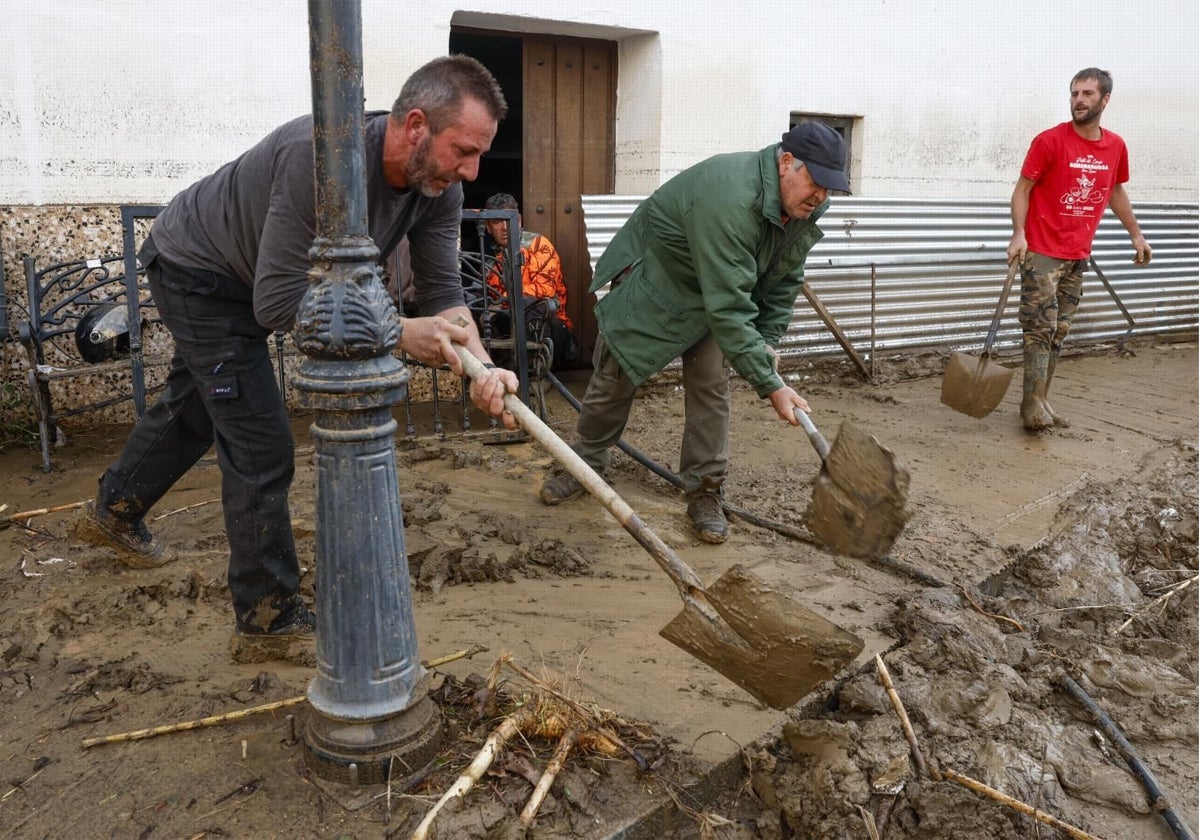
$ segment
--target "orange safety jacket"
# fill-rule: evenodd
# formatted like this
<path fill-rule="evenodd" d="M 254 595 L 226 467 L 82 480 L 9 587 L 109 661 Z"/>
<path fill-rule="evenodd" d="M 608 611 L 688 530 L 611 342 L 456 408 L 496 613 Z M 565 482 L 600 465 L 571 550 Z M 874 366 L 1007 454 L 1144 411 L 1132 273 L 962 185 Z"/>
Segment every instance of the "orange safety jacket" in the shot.
<path fill-rule="evenodd" d="M 569 329 L 574 329 L 566 308 L 566 292 L 562 274 L 560 257 L 553 245 L 546 237 L 531 231 L 522 231 L 520 242 L 522 257 L 522 286 L 524 295 L 541 298 L 554 298 L 557 302 L 556 317 Z M 487 278 L 488 285 L 503 297 L 506 293 L 503 281 L 504 263 L 504 249 L 497 249 L 495 256 L 496 260 Z"/>

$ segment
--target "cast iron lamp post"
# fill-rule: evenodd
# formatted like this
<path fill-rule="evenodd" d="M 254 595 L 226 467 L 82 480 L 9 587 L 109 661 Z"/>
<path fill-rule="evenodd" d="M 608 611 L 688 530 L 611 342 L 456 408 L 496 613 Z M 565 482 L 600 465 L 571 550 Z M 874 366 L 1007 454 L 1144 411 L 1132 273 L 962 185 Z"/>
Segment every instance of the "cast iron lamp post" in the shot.
<path fill-rule="evenodd" d="M 403 398 L 408 380 L 407 368 L 391 354 L 403 327 L 378 273 L 378 250 L 369 235 L 366 197 L 360 0 L 309 0 L 310 53 L 313 100 L 317 235 L 311 250 L 310 286 L 300 306 L 293 336 L 306 357 L 293 380 L 301 404 L 314 410 L 313 435 L 316 461 L 317 674 L 307 689 L 311 712 L 305 734 L 305 762 L 321 778 L 356 784 L 380 783 L 418 770 L 436 754 L 441 738 L 438 712 L 422 682 L 424 671 L 418 658 L 393 437 L 397 426 L 390 407 Z"/>

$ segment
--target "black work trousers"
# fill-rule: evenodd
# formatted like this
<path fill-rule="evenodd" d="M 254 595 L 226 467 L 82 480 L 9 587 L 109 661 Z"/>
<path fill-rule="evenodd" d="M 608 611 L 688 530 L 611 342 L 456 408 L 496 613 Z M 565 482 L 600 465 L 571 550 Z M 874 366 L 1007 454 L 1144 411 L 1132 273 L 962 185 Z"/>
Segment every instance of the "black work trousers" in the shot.
<path fill-rule="evenodd" d="M 163 321 L 175 340 L 175 349 L 164 392 L 138 422 L 118 459 L 100 479 L 98 502 L 118 517 L 136 523 L 214 444 L 222 479 L 222 500 L 229 551 L 228 579 L 236 619 L 254 626 L 265 625 L 273 613 L 269 606 L 295 597 L 300 581 L 287 497 L 294 473 L 294 444 L 284 402 L 277 385 L 266 341 L 268 332 L 254 318 L 251 288 L 231 276 L 182 268 L 156 255 L 147 267 L 147 278 Z"/>

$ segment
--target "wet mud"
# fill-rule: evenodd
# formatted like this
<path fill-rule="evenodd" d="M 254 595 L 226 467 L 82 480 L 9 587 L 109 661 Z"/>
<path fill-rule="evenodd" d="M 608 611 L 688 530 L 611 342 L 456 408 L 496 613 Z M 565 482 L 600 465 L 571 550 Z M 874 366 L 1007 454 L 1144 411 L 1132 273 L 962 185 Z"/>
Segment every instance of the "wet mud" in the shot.
<path fill-rule="evenodd" d="M 535 495 L 553 460 L 532 442 L 493 447 L 478 440 L 400 440 L 397 458 L 421 659 L 481 646 L 488 651 L 433 668 L 430 684 L 448 732 L 440 764 L 418 779 L 354 790 L 313 777 L 302 760 L 304 702 L 186 732 L 84 749 L 82 740 L 293 700 L 303 695 L 314 670 L 289 663 L 234 664 L 218 471 L 210 457 L 188 473 L 151 513 L 147 524 L 178 556 L 162 568 L 132 570 L 72 537 L 73 511 L 38 516 L 0 533 L 0 835 L 16 837 L 406 837 L 515 705 L 543 690 L 503 668 L 499 691 L 480 693 L 502 652 L 610 726 L 631 751 L 574 750 L 529 829 L 517 817 L 559 743 L 556 732 L 533 729 L 507 746 L 470 795 L 438 817 L 439 838 L 601 838 L 666 802 L 673 816 L 647 824 L 659 838 L 866 838 L 865 813 L 888 840 L 1052 837 L 1052 829 L 951 781 L 922 776 L 874 663 L 884 660 L 929 770 L 961 773 L 1106 840 L 1158 840 L 1171 834 L 1120 755 L 1062 683 L 1075 679 L 1121 728 L 1183 819 L 1196 830 L 1197 770 L 1197 345 L 1147 341 L 1063 358 L 1055 380 L 1056 404 L 1074 419 L 1071 429 L 1024 433 L 1014 393 L 980 421 L 951 410 L 938 399 L 945 354 L 878 359 L 876 384 L 865 384 L 849 364 L 806 364 L 786 372 L 825 428 L 846 419 L 887 446 L 910 474 L 905 523 L 883 564 L 859 560 L 734 518 L 728 543 L 708 546 L 691 535 L 682 494 L 622 455 L 615 458 L 607 477 L 636 511 L 707 582 L 740 565 L 863 642 L 863 652 L 781 713 L 657 634 L 680 610 L 678 591 L 613 517 L 588 498 L 549 509 Z M 810 446 L 746 388 L 735 387 L 728 500 L 780 524 L 801 529 L 821 467 Z M 75 430 L 47 476 L 33 450 L 2 451 L 5 515 L 87 499 L 128 429 Z M 631 443 L 672 469 L 678 456 L 683 394 L 669 380 L 639 397 L 627 435 Z M 315 593 L 314 462 L 305 417 L 296 417 L 297 475 L 291 502 L 306 598 Z M 550 425 L 569 439 L 573 412 L 552 396 Z M 718 767 L 702 802 L 685 793 Z"/>

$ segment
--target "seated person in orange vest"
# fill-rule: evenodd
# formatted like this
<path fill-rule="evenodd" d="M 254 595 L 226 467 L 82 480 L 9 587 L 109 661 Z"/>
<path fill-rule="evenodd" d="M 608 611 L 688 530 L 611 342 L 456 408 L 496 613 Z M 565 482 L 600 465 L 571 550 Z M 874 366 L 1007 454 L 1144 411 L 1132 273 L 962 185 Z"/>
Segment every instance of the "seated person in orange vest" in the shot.
<path fill-rule="evenodd" d="M 574 367 L 579 363 L 578 343 L 566 307 L 566 292 L 559 255 L 551 242 L 544 236 L 532 231 L 522 230 L 519 244 L 522 255 L 522 286 L 525 299 L 525 314 L 527 323 L 546 318 L 548 308 L 555 309 L 549 319 L 549 330 L 554 349 L 553 370 Z M 495 261 L 486 279 L 489 286 L 502 298 L 507 297 L 504 282 L 504 260 L 509 241 L 508 221 L 504 219 L 488 219 L 483 222 L 495 245 Z M 485 203 L 486 210 L 518 210 L 518 203 L 511 194 L 498 193 L 489 197 Z M 491 328 L 499 335 L 508 335 L 510 320 L 507 311 L 492 313 Z"/>

